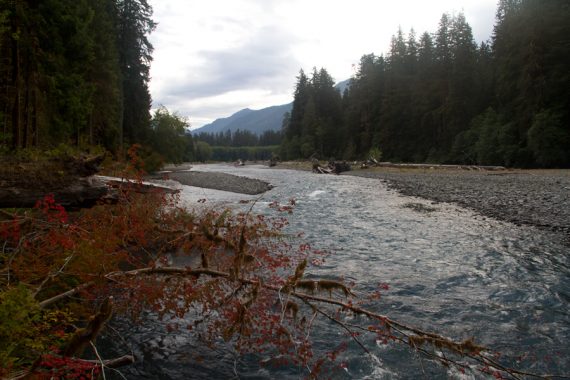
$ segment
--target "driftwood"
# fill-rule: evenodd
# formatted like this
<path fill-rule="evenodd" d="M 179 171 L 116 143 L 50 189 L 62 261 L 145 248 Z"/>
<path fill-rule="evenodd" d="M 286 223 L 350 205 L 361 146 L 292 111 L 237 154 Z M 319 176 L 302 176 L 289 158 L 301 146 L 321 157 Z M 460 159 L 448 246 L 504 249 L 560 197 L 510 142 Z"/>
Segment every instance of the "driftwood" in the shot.
<path fill-rule="evenodd" d="M 86 178 L 78 178 L 72 183 L 66 185 L 58 189 L 47 187 L 42 187 L 41 184 L 34 188 L 13 186 L 0 188 L 0 208 L 27 208 L 34 207 L 37 201 L 42 199 L 49 194 L 53 194 L 56 202 L 67 208 L 72 208 L 77 207 L 84 208 L 93 207 L 100 199 L 113 201 L 115 197 L 109 192 L 109 188 L 104 181 L 96 180 L 91 177 Z"/>
<path fill-rule="evenodd" d="M 409 163 L 403 164 L 399 164 L 388 162 L 378 162 L 375 160 L 370 160 L 367 162 L 362 164 L 362 168 L 367 168 L 368 166 L 383 167 L 391 168 L 418 169 L 435 169 L 458 170 L 476 170 L 495 171 L 506 170 L 506 168 L 502 166 L 492 166 L 470 165 L 455 165 L 433 164 L 413 164 Z"/>
<path fill-rule="evenodd" d="M 102 362 L 93 360 L 87 361 L 96 364 L 102 364 L 104 367 L 109 368 L 117 368 L 131 364 L 135 363 L 135 359 L 134 356 L 130 355 L 123 355 L 123 356 L 112 359 L 103 360 Z"/>
<path fill-rule="evenodd" d="M 154 192 L 163 192 L 169 194 L 175 194 L 179 192 L 179 190 L 157 185 L 150 183 L 144 183 L 126 180 L 118 180 L 110 179 L 105 182 L 113 189 L 120 189 L 143 194 Z"/>
<path fill-rule="evenodd" d="M 57 158 L 32 159 L 26 160 L 16 157 L 1 157 L 0 162 L 0 208 L 24 208 L 33 207 L 37 201 L 42 199 L 49 194 L 53 194 L 57 202 L 66 207 L 89 207 L 93 205 L 100 199 L 108 195 L 108 188 L 104 182 L 94 180 L 91 176 L 98 171 L 98 167 L 105 157 L 100 155 L 94 157 L 82 156 L 76 157 L 68 156 Z"/>
<path fill-rule="evenodd" d="M 74 175 L 80 177 L 88 177 L 96 174 L 99 170 L 99 166 L 103 161 L 105 156 L 103 155 L 92 157 L 81 157 L 78 159 L 72 159 L 67 161 L 67 175 Z"/>
<path fill-rule="evenodd" d="M 98 171 L 105 155 L 100 155 L 95 157 L 83 156 L 76 157 L 68 156 L 57 158 L 46 158 L 38 160 L 23 160 L 18 158 L 4 157 L 0 158 L 0 208 L 27 208 L 34 207 L 37 201 L 52 193 L 56 202 L 67 208 L 90 208 L 99 202 L 114 203 L 118 201 L 119 191 L 126 190 L 130 192 L 147 193 L 154 191 L 162 191 L 168 193 L 174 193 L 178 191 L 172 189 L 147 183 L 142 183 L 106 177 L 94 176 Z"/>
<path fill-rule="evenodd" d="M 40 186 L 33 188 L 19 187 L 0 188 L 0 209 L 5 208 L 30 208 L 35 206 L 37 201 L 42 199 L 49 194 L 53 194 L 56 202 L 66 208 L 88 208 L 92 207 L 98 203 L 117 203 L 119 196 L 119 191 L 126 191 L 144 194 L 154 192 L 163 192 L 169 194 L 179 193 L 179 190 L 174 189 L 149 183 L 142 183 L 124 180 L 112 179 L 104 177 L 92 176 L 85 178 L 78 178 L 72 183 L 62 188 L 53 190 L 43 188 Z"/>
<path fill-rule="evenodd" d="M 99 169 L 98 167 L 105 157 L 102 155 L 94 157 L 81 156 L 77 157 L 48 158 L 37 160 L 23 160 L 18 158 L 8 157 L 0 157 L 0 188 L 4 189 L 8 188 L 31 189 L 40 188 L 45 191 L 53 191 L 62 189 L 74 183 L 81 178 L 86 178 L 96 174 Z"/>
<path fill-rule="evenodd" d="M 347 162 L 343 161 L 333 161 L 329 162 L 327 166 L 321 166 L 318 161 L 315 160 L 313 163 L 313 172 L 320 174 L 340 174 L 341 172 L 350 171 L 352 167 Z"/>
<path fill-rule="evenodd" d="M 161 186 L 157 186 L 150 184 L 107 179 L 95 176 L 83 178 L 75 178 L 73 182 L 65 184 L 59 188 L 51 186 L 42 186 L 40 182 L 36 187 L 22 186 L 0 187 L 0 210 L 4 208 L 31 208 L 35 206 L 38 200 L 43 199 L 47 194 L 52 194 L 57 203 L 68 209 L 89 208 L 99 203 L 104 203 L 113 204 L 117 202 L 119 197 L 119 189 L 126 190 L 130 192 L 143 193 L 149 193 L 155 191 L 160 191 L 171 194 L 179 192 L 177 190 Z"/>

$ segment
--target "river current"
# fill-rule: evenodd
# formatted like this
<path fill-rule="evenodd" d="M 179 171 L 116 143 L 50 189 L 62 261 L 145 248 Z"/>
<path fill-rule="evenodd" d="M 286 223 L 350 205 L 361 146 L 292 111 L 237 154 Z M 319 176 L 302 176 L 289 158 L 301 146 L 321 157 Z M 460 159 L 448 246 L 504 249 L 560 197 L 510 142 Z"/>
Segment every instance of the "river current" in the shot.
<path fill-rule="evenodd" d="M 518 360 L 508 363 L 533 372 L 570 374 L 570 261 L 567 248 L 533 227 L 521 227 L 487 218 L 457 206 L 403 196 L 389 189 L 379 180 L 348 176 L 323 175 L 258 166 L 200 165 L 192 170 L 222 172 L 264 180 L 276 186 L 256 202 L 254 212 L 268 213 L 269 202 L 296 199 L 295 212 L 288 216 L 290 233 L 304 232 L 303 240 L 320 249 L 328 250 L 330 254 L 322 266 L 310 269 L 311 274 L 354 281 L 357 292 L 372 292 L 381 283 L 390 285 L 373 309 L 396 320 L 460 340 L 472 337 L 479 343 Z M 216 379 L 237 378 L 301 378 L 305 375 L 293 369 L 258 366 L 259 358 L 238 358 L 230 349 L 220 348 L 216 351 L 201 347 L 189 332 L 167 332 L 163 323 L 149 315 L 143 325 L 121 332 L 137 357 L 138 363 L 121 371 L 128 378 Z M 364 342 L 373 349 L 373 357 L 364 354 L 359 347 L 351 344 L 342 357 L 347 366 L 324 376 L 338 379 L 479 378 L 485 376 L 479 372 L 462 374 L 421 358 L 412 350 L 400 344 L 383 345 L 370 338 Z M 206 197 L 208 205 L 223 205 L 233 208 L 245 207 L 238 202 L 259 197 L 184 186 L 180 200 L 189 206 L 198 205 L 197 201 Z M 344 338 L 343 330 L 323 321 L 315 337 L 317 346 L 328 347 Z M 195 352 L 204 351 L 203 362 L 195 362 Z"/>

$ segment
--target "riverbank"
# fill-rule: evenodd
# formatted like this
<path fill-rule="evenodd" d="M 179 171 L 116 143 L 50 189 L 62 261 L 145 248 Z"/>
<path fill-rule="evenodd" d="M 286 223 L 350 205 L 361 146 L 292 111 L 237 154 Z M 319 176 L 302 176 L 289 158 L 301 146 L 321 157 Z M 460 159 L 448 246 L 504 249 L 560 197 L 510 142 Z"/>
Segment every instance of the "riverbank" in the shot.
<path fill-rule="evenodd" d="M 264 181 L 230 174 L 215 172 L 210 172 L 190 171 L 191 165 L 181 165 L 177 166 L 169 166 L 163 174 L 169 176 L 167 177 L 184 185 L 244 194 L 255 195 L 263 193 L 273 188 L 272 185 Z"/>
<path fill-rule="evenodd" d="M 437 202 L 453 203 L 472 209 L 485 216 L 513 223 L 517 225 L 529 225 L 562 234 L 565 241 L 570 243 L 570 170 L 517 170 L 496 172 L 474 171 L 410 170 L 368 169 L 370 170 L 354 170 L 345 174 L 378 179 L 384 181 L 388 186 L 404 195 L 420 197 Z"/>
<path fill-rule="evenodd" d="M 481 215 L 516 224 L 533 226 L 560 234 L 566 242 L 570 244 L 570 170 L 524 170 L 478 171 L 427 169 L 372 168 L 363 170 L 357 169 L 342 174 L 379 179 L 386 183 L 388 187 L 397 191 L 404 195 L 420 197 L 436 202 L 452 203 L 475 210 Z M 260 194 L 272 188 L 267 182 L 223 173 L 189 171 L 189 166 L 168 167 L 170 178 L 185 185 L 200 187 L 246 194 Z M 279 164 L 276 168 L 306 171 L 311 170 L 311 164 L 306 162 L 287 162 Z"/>

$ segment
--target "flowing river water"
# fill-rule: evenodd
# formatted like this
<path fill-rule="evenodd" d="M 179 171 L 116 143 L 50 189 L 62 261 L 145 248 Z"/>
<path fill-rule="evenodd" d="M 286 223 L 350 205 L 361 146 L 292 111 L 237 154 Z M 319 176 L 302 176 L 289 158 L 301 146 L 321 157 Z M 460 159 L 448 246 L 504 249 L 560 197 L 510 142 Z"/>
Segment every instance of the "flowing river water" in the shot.
<path fill-rule="evenodd" d="M 304 232 L 303 240 L 314 246 L 331 252 L 322 266 L 309 270 L 312 274 L 354 281 L 359 292 L 373 292 L 381 282 L 390 285 L 373 309 L 396 320 L 460 340 L 472 337 L 479 343 L 518 359 L 509 363 L 533 372 L 570 374 L 570 272 L 568 248 L 537 229 L 517 226 L 483 217 L 472 211 L 448 204 L 434 204 L 422 199 L 403 196 L 389 189 L 379 180 L 349 176 L 317 175 L 311 173 L 253 166 L 235 168 L 227 165 L 204 165 L 193 168 L 202 171 L 224 172 L 264 180 L 276 186 L 256 203 L 254 212 L 267 213 L 269 202 L 297 199 L 294 214 L 288 216 L 290 232 Z M 259 358 L 237 358 L 229 348 L 213 350 L 201 346 L 189 332 L 167 332 L 163 323 L 148 316 L 146 324 L 122 332 L 137 356 L 137 364 L 121 371 L 128 378 L 216 379 L 237 378 L 302 378 L 295 369 L 258 366 Z M 374 357 L 366 356 L 359 347 L 351 344 L 342 357 L 347 367 L 324 375 L 336 379 L 354 379 L 477 378 L 486 376 L 477 371 L 462 374 L 420 358 L 413 350 L 400 344 L 383 345 L 371 338 L 362 338 L 372 349 Z M 194 206 L 199 198 L 208 198 L 207 204 L 221 204 L 234 208 L 243 207 L 238 201 L 258 197 L 212 190 L 184 187 L 181 201 Z M 342 329 L 323 321 L 315 334 L 316 346 L 331 348 L 345 338 Z M 204 361 L 195 361 L 196 353 L 201 351 Z"/>

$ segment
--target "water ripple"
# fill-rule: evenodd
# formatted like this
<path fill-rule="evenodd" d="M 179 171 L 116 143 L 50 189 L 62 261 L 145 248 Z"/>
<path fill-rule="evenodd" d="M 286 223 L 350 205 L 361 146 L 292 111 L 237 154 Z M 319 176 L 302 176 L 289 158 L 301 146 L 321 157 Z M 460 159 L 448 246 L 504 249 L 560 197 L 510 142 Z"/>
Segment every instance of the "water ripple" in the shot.
<path fill-rule="evenodd" d="M 379 282 L 391 284 L 381 301 L 371 307 L 396 319 L 460 339 L 474 336 L 484 344 L 497 348 L 507 354 L 532 356 L 535 360 L 519 363 L 534 370 L 549 372 L 570 372 L 568 341 L 570 337 L 570 263 L 566 250 L 539 230 L 480 217 L 471 211 L 447 204 L 434 204 L 423 199 L 401 196 L 389 190 L 378 180 L 344 176 L 331 176 L 247 166 L 238 169 L 223 165 L 205 165 L 199 171 L 221 171 L 265 180 L 276 186 L 256 205 L 255 212 L 268 213 L 267 203 L 295 198 L 298 202 L 295 212 L 289 219 L 291 232 L 306 231 L 305 239 L 314 246 L 333 251 L 323 267 L 310 270 L 313 274 L 350 277 L 361 291 L 373 291 Z M 186 350 L 195 349 L 191 335 L 138 345 L 144 359 L 126 374 L 130 378 L 151 377 L 160 372 L 164 378 L 224 378 L 224 374 L 232 374 L 235 359 L 227 357 L 227 351 L 215 352 L 201 365 L 180 358 Z M 415 354 L 405 347 L 383 347 L 379 344 L 377 361 L 364 357 L 357 347 L 351 347 L 346 354 L 347 371 L 331 374 L 332 378 L 346 379 L 381 378 L 416 378 L 425 370 L 430 378 L 466 378 L 429 363 L 423 371 Z M 268 372 L 249 362 L 238 365 L 240 373 L 249 378 L 297 378 L 289 372 Z M 208 197 L 211 203 L 221 202 L 232 207 L 240 207 L 238 200 L 256 198 L 228 193 L 203 191 L 199 197 Z M 333 325 L 321 328 L 316 344 L 326 346 L 331 339 L 339 340 L 338 331 Z M 133 345 L 160 330 L 160 322 L 154 320 L 155 328 L 132 332 Z M 183 198 L 192 202 L 197 198 L 183 193 Z"/>

